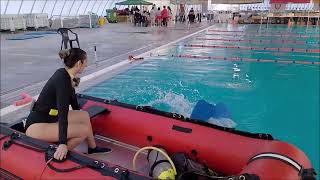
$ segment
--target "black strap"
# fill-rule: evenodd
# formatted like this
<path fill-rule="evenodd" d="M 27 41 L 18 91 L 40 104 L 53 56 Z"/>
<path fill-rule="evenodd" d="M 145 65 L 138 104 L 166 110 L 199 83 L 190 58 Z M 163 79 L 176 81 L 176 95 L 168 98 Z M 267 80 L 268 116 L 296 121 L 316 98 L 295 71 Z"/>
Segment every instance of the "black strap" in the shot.
<path fill-rule="evenodd" d="M 53 156 L 56 149 L 55 147 L 51 145 L 51 147 L 50 145 L 45 153 L 45 161 L 46 161 L 49 168 L 57 172 L 63 173 L 75 171 L 86 167 L 90 167 L 98 171 L 104 176 L 111 176 L 118 179 L 125 179 L 124 177 L 125 173 L 123 172 L 118 168 L 114 168 L 113 170 L 110 170 L 110 168 L 105 168 L 107 165 L 105 163 L 97 161 L 89 161 L 91 162 L 86 161 L 82 161 L 71 154 L 67 154 L 67 158 L 63 160 L 59 161 L 55 160 Z M 51 164 L 51 161 L 59 162 L 63 162 L 67 160 L 67 159 L 77 163 L 80 165 L 70 168 L 63 169 L 55 167 Z M 126 173 L 127 175 L 128 173 L 128 172 Z"/>
<path fill-rule="evenodd" d="M 47 149 L 45 153 L 45 162 L 46 162 L 48 167 L 53 170 L 57 172 L 63 173 L 68 172 L 74 171 L 80 169 L 84 167 L 87 167 L 87 164 L 84 164 L 80 165 L 70 168 L 62 169 L 54 167 L 51 163 L 51 161 L 59 162 L 63 162 L 67 160 L 68 159 L 59 160 L 55 160 L 54 157 L 53 157 L 56 150 L 56 148 L 54 146 L 50 145 Z M 67 155 L 67 158 L 71 157 L 70 156 L 69 152 Z"/>
<path fill-rule="evenodd" d="M 8 137 L 10 137 L 10 139 L 4 142 L 2 147 L 5 151 L 9 149 L 13 143 L 14 144 L 28 149 L 30 149 L 37 152 L 44 152 L 44 150 L 39 148 L 34 147 L 27 145 L 15 142 L 17 141 L 14 141 L 20 138 L 20 134 L 13 132 L 15 133 L 12 133 L 2 137 L 1 138 L 0 140 L 4 139 Z"/>
<path fill-rule="evenodd" d="M 44 152 L 44 150 L 39 148 L 34 147 L 27 145 L 19 143 L 13 140 L 11 140 L 12 144 L 14 144 L 28 149 L 38 152 Z"/>
<path fill-rule="evenodd" d="M 71 168 L 61 169 L 54 167 L 49 161 L 47 165 L 50 169 L 51 169 L 57 172 L 63 173 L 70 172 L 83 168 L 88 166 L 85 165 L 81 165 L 77 166 Z"/>
<path fill-rule="evenodd" d="M 153 171 L 156 166 L 160 164 L 165 162 L 170 163 L 168 160 L 161 160 L 157 161 L 152 165 L 150 169 L 149 176 L 153 177 Z"/>

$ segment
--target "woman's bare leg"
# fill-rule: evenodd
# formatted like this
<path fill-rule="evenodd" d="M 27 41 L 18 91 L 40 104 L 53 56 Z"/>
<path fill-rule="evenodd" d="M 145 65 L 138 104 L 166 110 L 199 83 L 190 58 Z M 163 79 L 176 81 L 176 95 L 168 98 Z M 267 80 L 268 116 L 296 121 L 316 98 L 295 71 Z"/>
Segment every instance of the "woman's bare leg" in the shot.
<path fill-rule="evenodd" d="M 36 124 L 32 124 L 28 129 L 27 128 L 26 135 L 31 137 L 49 142 L 58 142 L 59 140 L 59 124 L 57 123 L 34 123 Z M 87 136 L 89 130 L 87 126 L 83 124 L 77 123 L 68 123 L 68 128 L 67 139 L 68 137 L 67 145 L 69 150 L 71 150 L 83 141 Z"/>
<path fill-rule="evenodd" d="M 88 130 L 85 138 L 88 144 L 88 154 L 97 153 L 104 153 L 111 152 L 111 149 L 104 147 L 97 147 L 94 137 L 91 124 L 90 119 L 88 112 L 84 111 L 69 111 L 68 122 L 76 124 L 81 124 L 88 128 Z"/>
<path fill-rule="evenodd" d="M 73 123 L 82 124 L 88 127 L 88 131 L 86 139 L 89 148 L 95 148 L 96 146 L 96 145 L 92 129 L 92 124 L 91 126 L 90 118 L 88 112 L 84 111 L 69 111 L 68 116 L 68 122 Z"/>
<path fill-rule="evenodd" d="M 68 142 L 68 149 L 71 150 L 78 146 L 80 143 L 84 141 L 84 138 L 73 138 L 69 140 L 68 140 L 67 144 Z"/>

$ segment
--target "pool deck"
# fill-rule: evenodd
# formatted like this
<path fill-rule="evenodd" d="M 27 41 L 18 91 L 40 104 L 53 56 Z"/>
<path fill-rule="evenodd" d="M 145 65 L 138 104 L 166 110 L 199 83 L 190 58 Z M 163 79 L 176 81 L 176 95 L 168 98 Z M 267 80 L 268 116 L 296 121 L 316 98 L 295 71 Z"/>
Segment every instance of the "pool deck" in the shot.
<path fill-rule="evenodd" d="M 78 33 L 81 48 L 88 52 L 89 64 L 85 72 L 83 73 L 80 86 L 77 91 L 79 92 L 95 84 L 105 80 L 138 64 L 140 62 L 130 63 L 127 61 L 128 55 L 140 55 L 144 57 L 148 56 L 152 52 L 165 46 L 191 36 L 195 33 L 206 29 L 212 25 L 206 22 L 199 24 L 197 23 L 190 26 L 183 24 L 178 24 L 165 28 L 135 27 L 129 24 L 107 24 L 104 28 L 90 29 L 74 29 L 73 31 Z M 57 68 L 64 66 L 58 56 L 58 51 L 60 50 L 61 36 L 57 34 L 50 34 L 40 38 L 19 41 L 7 40 L 6 39 L 20 34 L 15 34 L 1 33 L 1 118 L 0 122 L 10 123 L 27 115 L 29 111 L 29 105 L 19 108 L 13 107 L 12 103 L 20 98 L 20 93 L 25 92 L 32 96 L 39 94 L 46 81 L 47 81 Z M 94 46 L 97 46 L 97 61 L 95 60 L 94 51 Z"/>

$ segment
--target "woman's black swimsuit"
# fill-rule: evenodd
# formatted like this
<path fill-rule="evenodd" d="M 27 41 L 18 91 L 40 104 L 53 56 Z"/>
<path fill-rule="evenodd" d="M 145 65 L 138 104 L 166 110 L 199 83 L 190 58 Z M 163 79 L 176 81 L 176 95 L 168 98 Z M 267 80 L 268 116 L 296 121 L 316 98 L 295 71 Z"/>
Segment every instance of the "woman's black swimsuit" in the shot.
<path fill-rule="evenodd" d="M 59 68 L 47 82 L 41 92 L 27 119 L 26 124 L 26 129 L 31 125 L 35 123 L 52 123 L 59 122 L 59 144 L 67 144 L 68 113 L 69 109 L 69 105 L 71 105 L 73 110 L 80 110 L 75 93 L 75 91 L 71 83 L 71 78 L 65 68 Z M 50 110 L 59 110 L 57 115 L 52 114 L 52 112 L 50 116 Z"/>

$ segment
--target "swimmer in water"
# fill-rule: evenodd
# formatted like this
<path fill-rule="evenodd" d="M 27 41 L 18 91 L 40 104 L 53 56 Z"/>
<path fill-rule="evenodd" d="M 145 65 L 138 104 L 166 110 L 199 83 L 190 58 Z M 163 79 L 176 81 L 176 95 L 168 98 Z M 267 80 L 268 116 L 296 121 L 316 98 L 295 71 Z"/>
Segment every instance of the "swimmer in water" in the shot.
<path fill-rule="evenodd" d="M 129 55 L 128 60 L 130 61 L 139 60 L 143 60 L 144 58 L 143 57 L 137 58 L 136 58 L 131 55 Z"/>
<path fill-rule="evenodd" d="M 239 74 L 238 73 L 234 73 L 233 76 L 234 80 L 236 78 L 239 78 Z"/>

